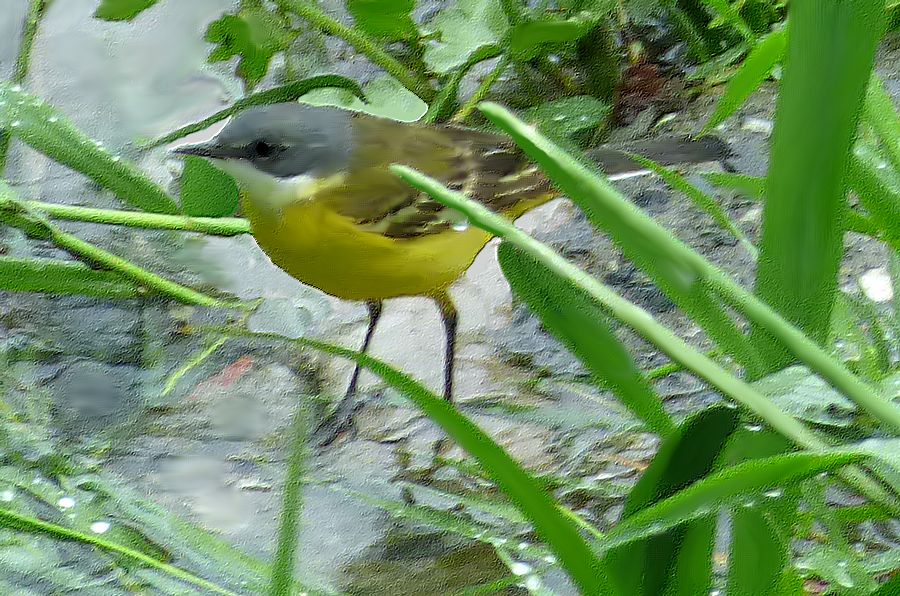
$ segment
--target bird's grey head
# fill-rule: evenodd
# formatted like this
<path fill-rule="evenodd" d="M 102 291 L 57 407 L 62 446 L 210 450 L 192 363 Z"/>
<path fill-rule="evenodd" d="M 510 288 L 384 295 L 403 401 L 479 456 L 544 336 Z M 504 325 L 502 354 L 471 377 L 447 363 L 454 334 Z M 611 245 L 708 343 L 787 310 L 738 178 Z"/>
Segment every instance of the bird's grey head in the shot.
<path fill-rule="evenodd" d="M 317 107 L 292 102 L 251 108 L 238 114 L 211 140 L 203 144 L 181 146 L 174 149 L 175 153 L 209 158 L 222 165 L 240 161 L 242 170 L 249 166 L 260 172 L 282 179 L 304 176 L 316 178 L 334 173 L 345 168 L 350 158 L 352 140 L 351 113 L 337 108 Z"/>

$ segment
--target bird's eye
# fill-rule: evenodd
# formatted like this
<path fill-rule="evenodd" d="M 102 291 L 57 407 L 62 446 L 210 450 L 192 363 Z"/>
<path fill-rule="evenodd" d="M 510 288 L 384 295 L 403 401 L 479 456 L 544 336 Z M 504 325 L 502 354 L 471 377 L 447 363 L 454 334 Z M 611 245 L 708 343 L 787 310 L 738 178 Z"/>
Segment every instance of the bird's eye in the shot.
<path fill-rule="evenodd" d="M 261 140 L 255 142 L 252 146 L 252 150 L 254 155 L 260 157 L 265 158 L 273 156 L 277 151 L 277 147 L 274 145 Z"/>

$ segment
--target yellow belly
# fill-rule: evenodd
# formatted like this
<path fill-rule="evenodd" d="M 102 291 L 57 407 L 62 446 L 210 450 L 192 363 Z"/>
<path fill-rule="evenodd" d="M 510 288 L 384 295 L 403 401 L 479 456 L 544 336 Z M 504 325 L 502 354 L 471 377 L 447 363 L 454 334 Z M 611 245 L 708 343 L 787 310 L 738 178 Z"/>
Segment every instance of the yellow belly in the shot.
<path fill-rule="evenodd" d="M 339 298 L 350 300 L 381 300 L 400 296 L 437 295 L 444 291 L 465 272 L 491 237 L 488 233 L 473 227 L 461 231 L 453 230 L 411 239 L 393 239 L 362 230 L 346 218 L 326 209 L 313 201 L 286 207 L 279 219 L 266 217 L 252 211 L 247 211 L 256 241 L 276 265 L 298 280 Z"/>

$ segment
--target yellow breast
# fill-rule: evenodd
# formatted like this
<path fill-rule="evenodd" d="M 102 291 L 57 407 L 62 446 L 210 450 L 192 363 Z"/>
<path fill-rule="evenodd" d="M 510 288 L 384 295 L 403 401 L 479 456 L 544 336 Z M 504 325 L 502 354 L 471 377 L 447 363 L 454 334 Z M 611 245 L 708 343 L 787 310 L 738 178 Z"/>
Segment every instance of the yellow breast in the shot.
<path fill-rule="evenodd" d="M 436 295 L 444 291 L 465 272 L 490 238 L 489 234 L 471 226 L 463 231 L 452 230 L 415 238 L 397 239 L 362 230 L 347 218 L 327 209 L 316 201 L 306 201 L 283 207 L 278 217 L 254 211 L 251 205 L 245 205 L 245 213 L 250 220 L 257 242 L 275 264 L 300 281 L 339 298 L 350 300 L 381 300 L 401 296 Z"/>

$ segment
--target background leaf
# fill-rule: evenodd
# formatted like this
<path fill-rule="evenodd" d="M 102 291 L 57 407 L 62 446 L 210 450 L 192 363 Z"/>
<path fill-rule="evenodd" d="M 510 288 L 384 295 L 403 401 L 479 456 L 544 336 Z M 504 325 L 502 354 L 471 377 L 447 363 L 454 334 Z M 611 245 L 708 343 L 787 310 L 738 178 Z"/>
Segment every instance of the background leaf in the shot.
<path fill-rule="evenodd" d="M 584 13 L 568 19 L 544 19 L 528 21 L 519 24 L 510 30 L 506 41 L 508 45 L 510 55 L 514 60 L 523 61 L 528 61 L 561 44 L 570 44 L 577 41 L 595 28 L 599 20 L 599 16 L 588 13 Z"/>
<path fill-rule="evenodd" d="M 156 4 L 159 0 L 102 0 L 101 4 L 96 10 L 94 14 L 95 18 L 108 21 L 129 21 L 135 18 L 139 14 Z"/>
<path fill-rule="evenodd" d="M 412 40 L 418 35 L 417 28 L 410 15 L 415 5 L 415 0 L 347 0 L 346 4 L 348 12 L 353 16 L 356 28 L 373 37 L 387 41 Z"/>
<path fill-rule="evenodd" d="M 427 29 L 434 32 L 439 38 L 428 43 L 423 58 L 425 63 L 434 73 L 443 74 L 462 65 L 477 51 L 486 46 L 497 44 L 502 40 L 508 28 L 508 24 L 500 6 L 498 0 L 459 0 L 456 5 L 443 10 L 428 24 Z"/>
<path fill-rule="evenodd" d="M 522 118 L 535 126 L 544 134 L 554 139 L 563 140 L 574 136 L 583 131 L 592 130 L 606 123 L 612 112 L 611 106 L 607 103 L 593 97 L 582 95 L 547 102 L 529 109 L 523 112 Z"/>
<path fill-rule="evenodd" d="M 191 216 L 218 217 L 227 217 L 236 213 L 239 201 L 239 193 L 238 188 L 232 177 L 202 158 L 187 155 L 181 181 L 181 200 L 184 213 Z"/>
<path fill-rule="evenodd" d="M 218 45 L 209 53 L 209 62 L 225 61 L 235 56 L 240 56 L 236 71 L 237 76 L 243 80 L 247 90 L 252 90 L 265 76 L 272 58 L 276 53 L 286 50 L 298 33 L 290 28 L 288 23 L 276 14 L 267 10 L 259 3 L 243 2 L 240 11 L 235 14 L 226 14 L 210 24 L 206 30 L 205 40 Z"/>

